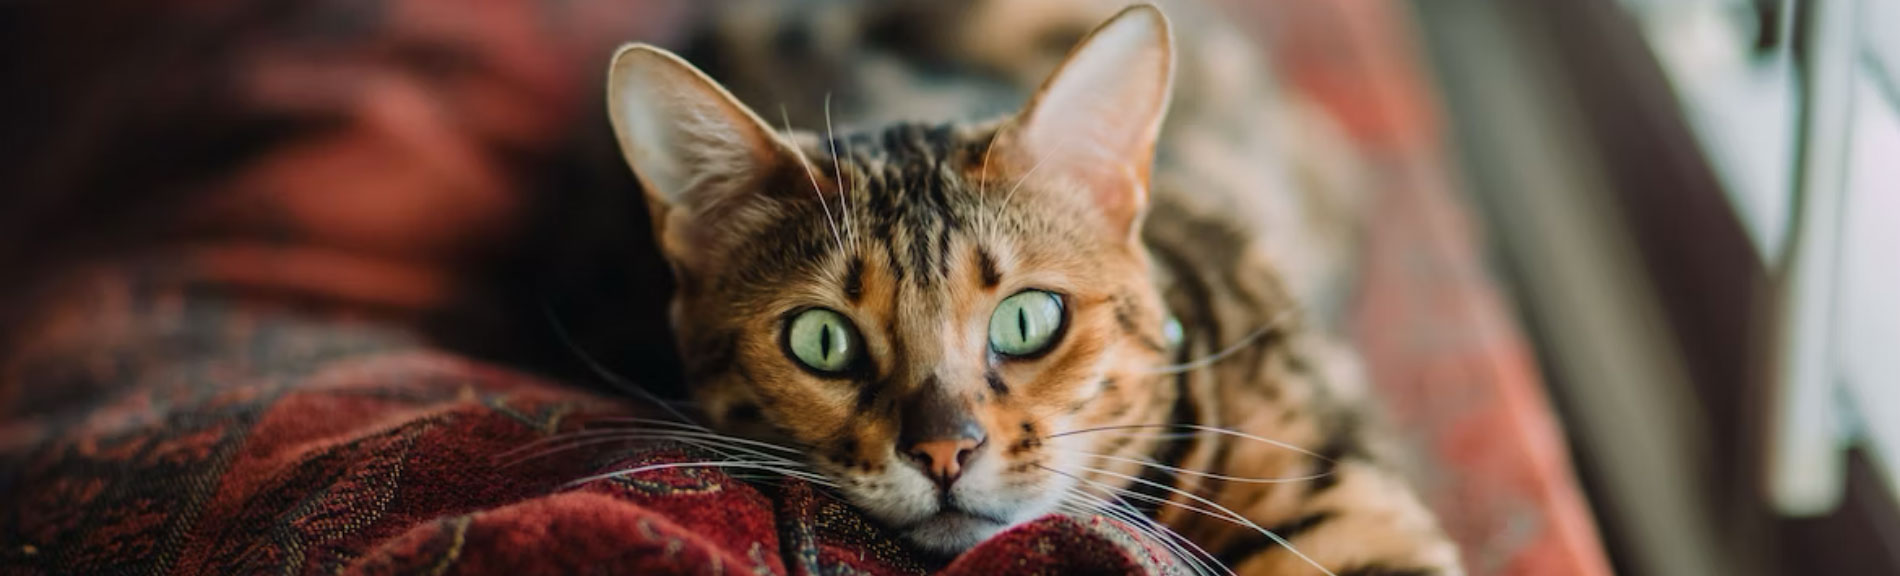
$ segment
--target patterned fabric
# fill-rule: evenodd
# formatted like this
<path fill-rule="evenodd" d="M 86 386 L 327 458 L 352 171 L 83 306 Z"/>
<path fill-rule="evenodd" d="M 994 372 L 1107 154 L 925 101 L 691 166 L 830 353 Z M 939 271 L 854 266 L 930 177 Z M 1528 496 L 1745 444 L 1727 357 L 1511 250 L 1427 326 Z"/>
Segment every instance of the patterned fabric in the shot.
<path fill-rule="evenodd" d="M 687 446 L 557 440 L 655 415 L 653 408 L 524 369 L 477 350 L 513 350 L 503 322 L 444 328 L 440 319 L 477 317 L 501 307 L 503 260 L 548 246 L 529 217 L 565 190 L 541 177 L 576 131 L 600 130 L 598 90 L 605 57 L 620 41 L 680 39 L 693 2 L 601 0 L 441 2 L 323 0 L 308 2 L 106 2 L 51 22 L 134 23 L 134 35 L 37 33 L 67 43 L 117 38 L 104 58 L 79 63 L 103 81 L 57 83 L 78 106 L 111 101 L 115 115 L 55 121 L 63 137 L 43 150 L 97 153 L 35 165 L 85 174 L 34 178 L 71 189 L 21 189 L 5 239 L 33 239 L 0 251 L 8 267 L 25 252 L 87 257 L 7 276 L 0 353 L 0 573 L 720 574 L 1139 573 L 1167 571 L 1158 554 L 1116 522 L 1051 518 L 1018 528 L 954 560 L 918 557 L 814 485 L 747 472 L 664 466 L 705 457 Z M 1358 30 L 1354 45 L 1307 59 L 1292 45 L 1294 79 L 1329 100 L 1388 168 L 1397 191 L 1383 207 L 1356 321 L 1376 382 L 1415 443 L 1427 497 L 1463 546 L 1474 574 L 1607 574 L 1525 349 L 1485 279 L 1450 194 L 1412 179 L 1438 159 L 1420 151 L 1416 104 L 1393 111 L 1365 95 L 1421 101 L 1418 85 L 1383 91 L 1345 83 L 1339 54 L 1356 54 L 1371 76 L 1392 77 L 1394 41 L 1387 8 L 1287 9 L 1310 2 L 1262 2 L 1260 20 L 1328 39 L 1327 30 Z M 655 467 L 630 477 L 572 482 L 633 467 Z M 65 251 L 68 239 L 114 239 L 115 243 Z M 140 98 L 81 98 L 136 87 Z M 623 350 L 658 358 L 636 339 Z M 117 227 L 165 218 L 134 233 Z"/>
<path fill-rule="evenodd" d="M 1148 572 L 1158 568 L 1154 555 L 1114 523 L 1053 519 L 1022 527 L 949 565 L 910 554 L 844 504 L 797 480 L 744 482 L 714 469 L 668 466 L 708 459 L 679 445 L 619 442 L 589 446 L 582 430 L 616 427 L 644 413 L 637 406 L 428 348 L 403 331 L 308 311 L 259 308 L 212 289 L 161 285 L 151 276 L 104 275 L 68 287 L 77 325 L 53 332 L 33 357 L 9 366 L 8 381 L 28 383 L 20 404 L 12 404 L 0 461 L 8 497 L 0 523 L 0 568 L 9 573 L 688 574 L 901 574 L 942 567 L 943 574 L 993 574 L 1002 569 L 1050 572 Z M 575 484 L 598 474 L 644 467 L 657 470 Z M 88 397 L 61 402 L 82 389 Z"/>

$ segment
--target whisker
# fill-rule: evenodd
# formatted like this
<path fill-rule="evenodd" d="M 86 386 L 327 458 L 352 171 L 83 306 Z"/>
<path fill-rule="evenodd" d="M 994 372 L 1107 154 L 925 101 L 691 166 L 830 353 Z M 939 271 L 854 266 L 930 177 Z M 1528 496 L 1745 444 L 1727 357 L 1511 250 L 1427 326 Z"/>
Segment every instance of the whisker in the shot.
<path fill-rule="evenodd" d="M 599 362 L 576 343 L 546 300 L 542 300 L 541 306 L 544 313 L 562 344 L 579 358 L 594 373 L 615 386 L 632 393 L 657 406 L 683 423 L 701 430 L 709 430 L 694 421 L 676 408 L 669 402 L 641 386 L 614 373 Z"/>
<path fill-rule="evenodd" d="M 991 213 L 987 208 L 988 190 L 988 167 L 992 153 L 997 146 L 998 142 L 1006 133 L 1009 128 L 1014 125 L 1015 120 L 1013 117 L 1002 121 L 994 131 L 988 144 L 985 148 L 979 171 L 978 215 L 990 216 L 984 222 L 993 229 L 996 214 Z"/>
<path fill-rule="evenodd" d="M 790 145 L 801 165 L 805 170 L 812 185 L 813 191 L 818 198 L 840 253 L 845 253 L 845 247 L 840 235 L 837 224 L 833 218 L 822 190 L 817 183 L 809 161 L 805 156 L 801 148 L 795 145 Z M 780 108 L 786 136 L 789 140 L 792 134 L 788 111 L 782 102 Z"/>
<path fill-rule="evenodd" d="M 665 440 L 708 450 L 721 457 L 731 457 L 732 455 L 723 450 L 702 445 L 693 440 L 665 438 L 635 435 L 617 435 L 586 438 L 568 438 L 552 445 L 544 445 L 542 450 L 538 450 L 511 460 L 499 461 L 505 454 L 495 455 L 499 467 L 508 468 L 534 460 L 594 446 L 628 443 L 639 441 Z"/>
<path fill-rule="evenodd" d="M 1154 542 L 1156 546 L 1160 546 L 1171 560 L 1185 566 L 1195 575 L 1211 573 L 1198 558 L 1193 557 L 1175 542 L 1175 538 L 1161 533 L 1142 522 L 1137 522 L 1116 510 L 1100 508 L 1084 503 L 1068 500 L 1074 496 L 1069 496 L 1057 504 L 1056 510 L 1077 517 L 1098 517 L 1112 520 Z"/>
<path fill-rule="evenodd" d="M 1054 450 L 1073 453 L 1093 458 L 1134 464 L 1178 474 L 1239 483 L 1268 484 L 1294 483 L 1312 481 L 1328 476 L 1331 472 L 1327 472 L 1295 477 L 1273 478 L 1255 478 L 1234 476 L 1194 470 L 1167 465 L 1145 460 L 1095 453 L 1079 450 L 1056 447 L 1050 447 Z"/>
<path fill-rule="evenodd" d="M 592 446 L 655 441 L 676 443 L 708 452 L 722 458 L 734 459 L 748 457 L 777 462 L 784 466 L 805 467 L 805 463 L 751 449 L 720 444 L 706 440 L 656 435 L 625 434 L 582 438 L 569 438 L 555 445 L 500 463 L 501 467 L 512 467 L 530 461 Z M 496 455 L 497 460 L 504 455 Z"/>
<path fill-rule="evenodd" d="M 1076 467 L 1082 471 L 1109 476 L 1156 488 L 1210 506 L 1219 511 L 1228 519 L 1253 530 L 1286 549 L 1291 553 L 1328 576 L 1337 576 L 1297 549 L 1289 541 L 1226 507 L 1198 495 L 1163 484 L 1106 470 L 1084 467 Z M 1101 484 L 1095 481 L 1082 479 L 1092 484 Z M 1219 519 L 1223 516 L 1209 514 Z M 1124 491 L 1132 495 L 1137 493 L 1130 491 Z"/>
<path fill-rule="evenodd" d="M 668 420 L 637 417 L 596 417 L 587 420 L 586 425 L 601 424 L 612 424 L 623 423 L 662 426 L 675 429 L 688 429 L 698 431 L 707 431 L 700 427 Z"/>
<path fill-rule="evenodd" d="M 1187 540 L 1166 527 L 1139 513 L 1127 512 L 1133 508 L 1116 508 L 1106 501 L 1086 494 L 1071 491 L 1058 509 L 1065 509 L 1076 515 L 1104 517 L 1115 521 L 1155 542 L 1176 562 L 1186 566 L 1194 574 L 1216 574 L 1201 557 L 1180 544 Z M 1068 498 L 1091 498 L 1096 504 L 1068 500 Z"/>
<path fill-rule="evenodd" d="M 676 462 L 645 465 L 623 470 L 589 476 L 563 484 L 564 489 L 604 479 L 624 477 L 652 471 L 683 468 L 702 468 L 756 470 L 776 473 L 816 484 L 834 487 L 837 485 L 829 480 L 811 473 L 784 469 L 771 462 L 739 461 L 701 462 Z"/>
<path fill-rule="evenodd" d="M 859 241 L 855 224 L 847 204 L 847 197 L 844 185 L 844 173 L 842 172 L 837 150 L 837 145 L 833 129 L 831 110 L 831 94 L 828 90 L 825 96 L 823 105 L 826 124 L 826 136 L 833 157 L 835 178 L 837 185 L 841 208 L 848 233 L 853 239 L 852 245 L 854 249 L 859 248 Z"/>
<path fill-rule="evenodd" d="M 747 445 L 769 450 L 791 454 L 802 455 L 806 454 L 807 450 L 775 443 L 713 432 L 701 431 L 666 432 L 676 434 L 712 440 L 723 441 Z M 631 422 L 639 424 L 660 423 L 649 419 L 637 418 L 603 418 L 595 421 L 606 423 Z M 594 429 L 594 430 L 607 431 L 639 431 L 639 429 L 615 428 Z"/>
<path fill-rule="evenodd" d="M 1113 431 L 1133 429 L 1165 429 L 1176 428 L 1194 430 L 1198 432 L 1229 436 L 1258 442 L 1290 450 L 1328 462 L 1333 462 L 1333 460 L 1314 452 L 1289 443 L 1270 439 L 1239 431 L 1196 424 L 1132 424 L 1094 427 L 1068 431 L 1046 435 L 1043 439 L 1053 439 L 1063 437 L 1107 431 Z"/>
<path fill-rule="evenodd" d="M 1051 471 L 1077 480 L 1103 492 L 1111 501 L 1085 493 L 1071 491 L 1071 494 L 1092 500 L 1101 504 L 1100 509 L 1106 512 L 1114 511 L 1118 516 L 1140 525 L 1149 527 L 1158 534 L 1163 542 L 1172 542 L 1170 548 L 1176 551 L 1177 556 L 1192 560 L 1198 567 L 1197 572 L 1210 572 L 1199 559 L 1203 557 L 1229 575 L 1234 573 L 1215 557 L 1197 544 L 1154 519 L 1136 509 L 1124 499 L 1115 493 L 1117 489 L 1055 470 Z M 1182 546 L 1192 547 L 1192 552 Z"/>
<path fill-rule="evenodd" d="M 1016 181 L 1007 194 L 998 208 L 999 213 L 1004 207 L 1008 206 L 1013 197 L 1017 192 L 1038 169 L 1051 157 L 1060 151 L 1060 147 L 1038 158 L 1037 162 Z"/>
<path fill-rule="evenodd" d="M 1281 313 L 1264 325 L 1244 336 L 1231 345 L 1217 352 L 1199 359 L 1178 364 L 1162 366 L 1152 369 L 1146 374 L 1178 374 L 1210 366 L 1252 345 L 1260 338 L 1276 331 L 1282 324 L 1293 316 L 1293 311 L 1289 309 Z"/>
<path fill-rule="evenodd" d="M 1066 476 L 1095 488 L 1107 491 L 1110 495 L 1118 500 L 1123 500 L 1124 497 L 1159 505 L 1172 507 L 1197 513 L 1240 526 L 1245 526 L 1244 519 L 1238 520 L 1228 514 L 1222 512 L 1130 490 L 1099 481 L 1086 478 L 1044 466 L 1040 466 L 1045 470 Z M 1078 469 L 1093 471 L 1093 469 L 1078 466 Z"/>
<path fill-rule="evenodd" d="M 551 454 L 586 446 L 619 441 L 650 440 L 673 441 L 703 445 L 707 443 L 729 450 L 748 453 L 761 458 L 777 458 L 803 466 L 802 462 L 731 444 L 735 442 L 756 445 L 766 448 L 794 454 L 803 454 L 798 451 L 783 447 L 715 434 L 674 431 L 598 430 L 581 431 L 538 440 L 496 454 L 494 458 L 503 458 L 533 449 L 559 445 L 559 448 L 526 456 L 522 460 L 535 459 Z"/>
<path fill-rule="evenodd" d="M 1207 435 L 1206 433 L 1194 432 L 1160 433 L 1126 432 L 1105 436 L 1109 438 L 1122 438 L 1156 440 L 1173 440 L 1199 438 Z M 1083 432 L 1079 430 L 1073 432 Z M 1112 430 L 1104 432 L 1114 432 Z"/>

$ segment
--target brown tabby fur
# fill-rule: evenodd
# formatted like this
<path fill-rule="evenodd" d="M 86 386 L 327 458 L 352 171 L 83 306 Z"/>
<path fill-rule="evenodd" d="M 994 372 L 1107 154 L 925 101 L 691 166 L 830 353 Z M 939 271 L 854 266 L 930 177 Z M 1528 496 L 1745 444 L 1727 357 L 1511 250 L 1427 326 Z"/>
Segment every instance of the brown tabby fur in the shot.
<path fill-rule="evenodd" d="M 888 120 L 915 114 L 951 118 L 998 112 L 1062 61 L 1050 44 L 1081 39 L 1089 26 L 1114 12 L 1097 1 L 881 3 L 798 2 L 736 8 L 701 56 L 762 111 L 783 98 L 801 125 L 822 125 L 831 111 L 800 82 L 844 89 L 837 112 L 849 124 L 877 126 L 823 138 L 805 131 L 776 137 L 788 150 L 750 153 L 764 168 L 729 185 L 743 191 L 701 206 L 649 189 L 662 245 L 680 280 L 673 319 L 696 399 L 718 430 L 797 445 L 843 495 L 925 548 L 952 553 L 1032 514 L 1079 511 L 1114 490 L 1167 502 L 1153 516 L 1240 574 L 1244 574 L 1393 574 L 1461 574 L 1455 549 L 1371 440 L 1352 357 L 1324 335 L 1325 316 L 1346 284 L 1357 195 L 1332 131 L 1251 73 L 1246 44 L 1189 6 L 1170 10 L 1190 17 L 1175 69 L 1177 92 L 1152 165 L 1136 162 L 1149 189 L 1130 196 L 1073 193 L 1032 176 L 1038 163 L 1011 150 L 1012 121 L 931 125 Z M 950 497 L 942 495 L 902 457 L 897 446 L 907 408 L 926 401 L 971 413 L 988 436 Z M 1006 361 L 987 351 L 987 321 L 998 301 L 1027 287 L 1063 295 L 1067 325 L 1046 357 Z M 819 377 L 791 360 L 781 339 L 791 315 L 814 306 L 842 312 L 856 324 L 870 362 L 843 378 Z M 1233 510 L 1291 544 L 1283 547 L 1255 530 L 1205 513 L 1208 501 Z M 1226 481 L 1169 472 L 1140 461 L 1252 479 L 1296 479 L 1271 483 Z M 865 32 L 920 20 L 932 31 L 876 40 Z M 1185 424 L 1232 430 L 1305 450 L 1230 435 L 1192 432 Z M 907 61 L 953 70 L 928 83 Z M 1184 327 L 1184 339 L 1170 344 L 1163 323 L 1171 315 Z M 949 499 L 975 520 L 940 520 Z M 736 100 L 713 113 L 750 117 Z M 642 143 L 622 137 L 632 159 Z M 1189 369 L 1167 367 L 1207 357 Z"/>

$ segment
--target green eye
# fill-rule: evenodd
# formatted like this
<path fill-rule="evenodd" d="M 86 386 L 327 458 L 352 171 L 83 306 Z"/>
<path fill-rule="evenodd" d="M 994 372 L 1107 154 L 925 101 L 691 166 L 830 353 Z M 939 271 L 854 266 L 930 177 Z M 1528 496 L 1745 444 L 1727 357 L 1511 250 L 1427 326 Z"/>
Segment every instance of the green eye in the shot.
<path fill-rule="evenodd" d="M 811 369 L 826 373 L 838 373 L 849 369 L 860 354 L 860 344 L 854 327 L 848 319 L 836 312 L 824 309 L 812 309 L 800 313 L 793 318 L 788 328 L 786 344 L 792 354 L 798 361 Z"/>
<path fill-rule="evenodd" d="M 989 324 L 989 340 L 992 351 L 1009 356 L 1033 356 L 1047 349 L 1061 329 L 1064 320 L 1061 300 L 1054 294 L 1038 290 L 1027 290 L 1004 299 L 994 311 Z"/>

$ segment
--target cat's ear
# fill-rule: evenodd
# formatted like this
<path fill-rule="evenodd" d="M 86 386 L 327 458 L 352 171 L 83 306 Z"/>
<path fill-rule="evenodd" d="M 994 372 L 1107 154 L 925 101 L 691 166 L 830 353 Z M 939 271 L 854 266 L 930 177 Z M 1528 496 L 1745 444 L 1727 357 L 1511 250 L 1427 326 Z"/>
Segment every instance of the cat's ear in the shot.
<path fill-rule="evenodd" d="M 758 191 L 769 178 L 801 161 L 795 151 L 760 118 L 709 77 L 669 51 L 643 44 L 621 47 L 612 60 L 608 86 L 609 116 L 624 158 L 636 173 L 649 199 L 666 213 L 656 215 L 656 223 L 666 228 L 661 232 L 671 238 L 705 237 L 722 233 L 719 228 L 743 224 L 747 212 L 756 214 L 757 203 L 771 201 Z"/>
<path fill-rule="evenodd" d="M 1157 7 L 1145 4 L 1128 7 L 1092 32 L 1069 55 L 998 138 L 999 151 L 1028 183 L 1048 189 L 1084 189 L 1091 193 L 1094 204 L 1115 232 L 1132 234 L 1147 203 L 1150 172 L 1156 143 L 1171 93 L 1173 70 L 1173 47 L 1169 23 Z"/>

